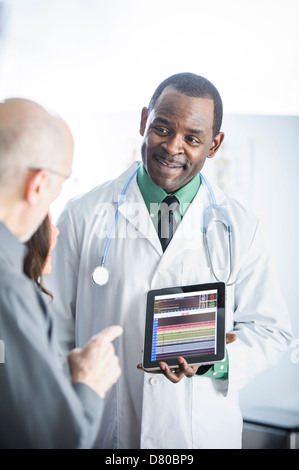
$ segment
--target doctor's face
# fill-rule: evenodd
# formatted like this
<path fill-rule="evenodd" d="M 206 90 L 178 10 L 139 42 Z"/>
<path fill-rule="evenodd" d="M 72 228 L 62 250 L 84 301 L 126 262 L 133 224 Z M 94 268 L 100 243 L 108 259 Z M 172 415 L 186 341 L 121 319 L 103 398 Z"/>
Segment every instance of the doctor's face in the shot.
<path fill-rule="evenodd" d="M 169 193 L 173 193 L 186 184 L 202 169 L 206 158 L 212 158 L 218 149 L 224 137 L 222 132 L 213 138 L 214 104 L 211 98 L 196 98 L 187 96 L 168 86 L 163 91 L 149 115 L 147 108 L 143 108 L 141 117 L 140 134 L 144 137 L 141 150 L 143 163 L 151 180 L 157 185 Z"/>

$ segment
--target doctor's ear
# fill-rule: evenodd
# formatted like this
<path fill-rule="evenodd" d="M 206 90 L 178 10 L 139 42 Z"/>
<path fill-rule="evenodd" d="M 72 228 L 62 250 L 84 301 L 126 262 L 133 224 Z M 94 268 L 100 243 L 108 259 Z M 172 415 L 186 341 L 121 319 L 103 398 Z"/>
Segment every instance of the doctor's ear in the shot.
<path fill-rule="evenodd" d="M 145 106 L 142 110 L 141 115 L 140 129 L 139 131 L 141 136 L 144 136 L 146 125 L 148 117 L 148 110 Z"/>
<path fill-rule="evenodd" d="M 49 180 L 49 176 L 47 170 L 42 169 L 40 170 L 36 170 L 32 171 L 30 170 L 25 186 L 24 194 L 24 198 L 29 205 L 33 206 L 37 205 L 44 196 L 44 191 L 48 186 Z"/>
<path fill-rule="evenodd" d="M 213 158 L 220 147 L 224 139 L 225 135 L 223 132 L 221 132 L 214 137 L 214 138 L 208 154 L 207 157 L 208 158 Z"/>

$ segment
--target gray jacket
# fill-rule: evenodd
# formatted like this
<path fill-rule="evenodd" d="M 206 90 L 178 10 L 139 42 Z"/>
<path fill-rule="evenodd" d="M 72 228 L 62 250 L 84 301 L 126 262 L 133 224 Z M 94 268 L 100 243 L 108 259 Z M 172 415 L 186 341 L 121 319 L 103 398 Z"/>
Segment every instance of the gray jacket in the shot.
<path fill-rule="evenodd" d="M 83 383 L 72 386 L 61 369 L 56 351 L 52 320 L 44 298 L 35 286 L 23 273 L 23 259 L 26 249 L 12 234 L 4 224 L 0 222 L 0 338 L 3 352 L 0 364 L 0 448 L 88 448 L 92 446 L 98 432 L 103 404 L 98 395 Z"/>

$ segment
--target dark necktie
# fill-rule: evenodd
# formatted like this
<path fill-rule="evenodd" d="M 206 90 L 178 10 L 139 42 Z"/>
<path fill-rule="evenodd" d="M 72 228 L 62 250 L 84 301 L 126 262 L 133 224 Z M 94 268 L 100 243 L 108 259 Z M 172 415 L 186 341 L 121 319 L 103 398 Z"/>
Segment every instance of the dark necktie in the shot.
<path fill-rule="evenodd" d="M 161 202 L 160 208 L 161 216 L 158 225 L 158 234 L 161 244 L 163 251 L 165 251 L 173 235 L 174 231 L 174 212 L 178 204 L 178 199 L 174 196 L 168 196 Z"/>

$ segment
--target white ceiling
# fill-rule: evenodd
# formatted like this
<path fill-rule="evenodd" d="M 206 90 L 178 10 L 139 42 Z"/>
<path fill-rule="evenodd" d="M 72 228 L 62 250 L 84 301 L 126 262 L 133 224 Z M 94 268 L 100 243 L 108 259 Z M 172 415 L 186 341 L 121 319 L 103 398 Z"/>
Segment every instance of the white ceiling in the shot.
<path fill-rule="evenodd" d="M 8 17 L 6 40 L 0 68 L 0 97 L 23 95 L 59 109 L 70 109 L 78 106 L 91 108 L 101 106 L 101 110 L 135 110 L 147 104 L 154 89 L 166 76 L 183 71 L 190 71 L 206 76 L 217 86 L 223 98 L 226 112 L 299 115 L 299 33 L 298 22 L 299 0 L 183 0 L 76 0 L 7 0 Z"/>

